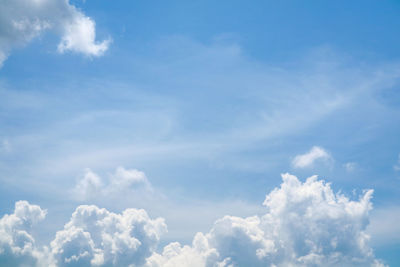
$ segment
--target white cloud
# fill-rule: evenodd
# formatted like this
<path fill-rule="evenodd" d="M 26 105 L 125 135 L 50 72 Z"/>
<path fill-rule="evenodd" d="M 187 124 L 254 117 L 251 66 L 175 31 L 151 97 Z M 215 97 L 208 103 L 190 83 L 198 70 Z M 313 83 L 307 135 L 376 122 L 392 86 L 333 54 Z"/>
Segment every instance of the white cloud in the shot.
<path fill-rule="evenodd" d="M 313 146 L 310 151 L 304 154 L 298 155 L 293 159 L 292 164 L 295 168 L 303 168 L 312 167 L 316 161 L 320 160 L 326 162 L 330 162 L 333 160 L 330 154 L 322 148 L 317 146 Z"/>
<path fill-rule="evenodd" d="M 52 254 L 57 262 L 58 266 L 141 266 L 145 261 L 145 259 L 151 255 L 155 249 L 162 233 L 166 232 L 166 226 L 162 218 L 150 219 L 144 210 L 128 209 L 119 214 L 113 213 L 95 206 L 79 206 L 73 214 L 71 219 L 65 226 L 63 230 L 57 232 L 56 237 L 51 243 Z"/>
<path fill-rule="evenodd" d="M 2 7 L 0 11 L 0 67 L 14 48 L 22 46 L 28 43 L 36 37 L 47 31 L 52 31 L 62 38 L 58 47 L 58 51 L 62 53 L 68 51 L 82 53 L 89 56 L 100 56 L 106 51 L 110 43 L 110 40 L 105 40 L 101 42 L 96 42 L 95 23 L 92 19 L 86 16 L 79 10 L 70 4 L 68 0 L 17 0 L 11 1 L 1 0 L 0 3 Z"/>
<path fill-rule="evenodd" d="M 8 215 L 4 215 L 0 220 L 0 266 L 30 266 L 41 265 L 45 266 L 46 259 L 45 261 L 44 251 L 39 250 L 36 248 L 35 241 L 30 232 L 32 226 L 44 219 L 46 215 L 46 211 L 35 205 L 31 205 L 25 201 L 18 201 L 15 205 L 14 213 Z"/>
<path fill-rule="evenodd" d="M 80 13 L 71 21 L 64 25 L 65 31 L 61 41 L 58 47 L 58 51 L 62 53 L 66 51 L 72 51 L 82 53 L 88 55 L 99 56 L 103 54 L 108 48 L 111 41 L 110 39 L 104 41 L 100 43 L 96 43 L 95 38 L 95 23 L 91 18 L 87 17 Z"/>
<path fill-rule="evenodd" d="M 122 167 L 118 167 L 115 172 L 115 174 L 111 175 L 110 180 L 109 190 L 112 191 L 120 191 L 126 189 L 131 189 L 137 187 L 143 187 L 148 189 L 152 188 L 147 178 L 146 177 L 144 172 L 139 171 L 135 169 L 132 169 L 128 170 Z"/>
<path fill-rule="evenodd" d="M 369 236 L 364 232 L 368 222 L 368 214 L 372 206 L 370 201 L 372 194 L 372 190 L 366 191 L 358 201 L 352 201 L 342 195 L 334 194 L 330 186 L 314 177 L 308 178 L 306 182 L 302 183 L 294 176 L 285 173 L 281 187 L 275 189 L 267 195 L 264 203 L 268 211 L 263 217 L 256 216 L 245 218 L 230 216 L 217 220 L 209 233 L 205 234 L 197 234 L 191 246 L 181 246 L 176 243 L 172 243 L 164 248 L 163 254 L 154 254 L 148 261 L 148 266 L 286 266 L 348 266 L 384 266 L 374 258 L 372 250 L 368 245 Z"/>
<path fill-rule="evenodd" d="M 357 167 L 357 163 L 353 162 L 346 162 L 348 163 L 343 164 L 343 166 L 346 170 L 348 172 L 353 172 Z"/>
<path fill-rule="evenodd" d="M 50 246 L 38 247 L 31 232 L 32 225 L 42 221 L 46 215 L 46 211 L 35 205 L 32 205 L 25 201 L 18 201 L 15 206 L 15 210 L 13 214 L 3 216 L 0 220 L 0 266 L 112 266 L 142 266 L 147 258 L 153 253 L 160 239 L 161 234 L 167 231 L 163 218 L 150 219 L 146 212 L 140 209 L 126 209 L 120 214 L 113 213 L 95 206 L 80 205 L 73 214 L 69 222 L 65 224 L 64 229 L 57 232 L 55 237 Z"/>
<path fill-rule="evenodd" d="M 266 213 L 262 216 L 257 215 L 244 218 L 227 215 L 216 221 L 208 233 L 197 233 L 194 238 L 192 244 L 183 246 L 176 241 L 166 245 L 160 253 L 156 252 L 161 236 L 167 229 L 163 218 L 151 219 L 144 210 L 128 209 L 119 214 L 93 206 L 83 205 L 78 207 L 62 231 L 58 231 L 48 250 L 44 248 L 36 248 L 34 239 L 27 230 L 32 223 L 42 220 L 46 212 L 39 207 L 23 202 L 17 202 L 15 214 L 4 216 L 0 221 L 1 240 L 0 264 L 11 262 L 18 266 L 19 262 L 31 266 L 50 266 L 54 264 L 58 266 L 142 266 L 153 267 L 186 266 L 190 267 L 229 266 L 384 266 L 381 262 L 375 258 L 373 252 L 368 243 L 370 238 L 366 231 L 369 220 L 369 213 L 372 208 L 371 199 L 373 191 L 368 189 L 356 200 L 352 200 L 341 194 L 335 194 L 328 184 L 314 176 L 302 182 L 290 174 L 284 174 L 282 184 L 267 195 L 263 204 L 266 208 Z M 133 177 L 134 171 L 127 176 Z"/>
<path fill-rule="evenodd" d="M 136 190 L 141 190 L 145 192 L 152 192 L 152 187 L 150 183 L 143 172 L 133 169 L 126 169 L 122 167 L 118 167 L 114 174 L 109 175 L 109 181 L 106 183 L 104 183 L 100 176 L 99 176 L 90 169 L 86 169 L 84 175 L 77 183 L 72 191 L 75 198 L 79 200 L 84 200 L 93 199 L 101 197 L 120 194 L 124 192 L 131 192 Z"/>
<path fill-rule="evenodd" d="M 74 196 L 78 199 L 81 200 L 89 199 L 96 196 L 103 191 L 103 184 L 100 177 L 89 169 L 86 169 L 83 178 L 78 181 L 73 191 Z"/>

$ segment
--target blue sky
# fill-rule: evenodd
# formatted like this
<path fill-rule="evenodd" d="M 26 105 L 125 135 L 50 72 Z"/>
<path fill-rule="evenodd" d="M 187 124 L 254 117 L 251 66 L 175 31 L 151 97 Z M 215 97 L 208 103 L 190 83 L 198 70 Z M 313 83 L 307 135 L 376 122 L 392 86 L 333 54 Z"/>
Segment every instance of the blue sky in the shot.
<path fill-rule="evenodd" d="M 332 189 L 354 199 L 366 189 L 374 189 L 368 229 L 376 258 L 391 266 L 399 265 L 400 229 L 397 223 L 400 212 L 400 34 L 400 3 L 395 1 L 255 1 L 248 3 L 241 1 L 88 1 L 71 1 L 59 6 L 71 13 L 72 18 L 89 18 L 96 25 L 86 24 L 85 30 L 95 29 L 95 39 L 84 39 L 91 34 L 73 35 L 76 28 L 67 26 L 70 20 L 58 21 L 56 7 L 38 15 L 19 12 L 19 18 L 44 16 L 41 30 L 17 27 L 12 15 L 0 11 L 0 51 L 6 54 L 0 72 L 0 216 L 12 213 L 15 201 L 26 200 L 48 210 L 44 227 L 35 228 L 37 243 L 48 243 L 80 204 L 95 204 L 116 213 L 129 208 L 144 208 L 151 217 L 165 217 L 169 231 L 160 241 L 160 247 L 174 240 L 189 245 L 196 232 L 207 232 L 218 218 L 228 214 L 242 217 L 265 213 L 261 204 L 268 193 L 282 183 L 281 173 L 289 172 L 303 181 L 311 175 L 317 175 L 331 184 Z M 129 173 L 115 171 L 119 167 L 139 170 L 145 175 Z M 7 28 L 11 21 L 16 28 L 15 33 Z M 125 186 L 132 187 L 128 192 L 118 192 Z M 31 1 L 19 0 L 19 8 Z M 60 47 L 60 39 L 64 41 L 64 51 Z"/>

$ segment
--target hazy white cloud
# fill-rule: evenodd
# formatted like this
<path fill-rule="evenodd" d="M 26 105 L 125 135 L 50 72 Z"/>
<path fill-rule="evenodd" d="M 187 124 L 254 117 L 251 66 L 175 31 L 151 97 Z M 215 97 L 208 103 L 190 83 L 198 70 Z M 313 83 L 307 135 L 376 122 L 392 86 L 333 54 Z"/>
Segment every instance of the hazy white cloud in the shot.
<path fill-rule="evenodd" d="M 109 177 L 108 182 L 103 182 L 102 178 L 95 173 L 90 169 L 86 169 L 84 174 L 82 178 L 77 182 L 72 192 L 75 198 L 79 200 L 85 200 L 97 198 L 107 196 L 113 195 L 140 190 L 147 192 L 152 192 L 152 187 L 146 176 L 144 172 L 139 171 L 135 169 L 126 169 L 122 167 L 118 167 L 114 174 L 110 174 Z"/>
<path fill-rule="evenodd" d="M 400 207 L 391 205 L 385 205 L 385 207 L 378 209 L 374 209 L 371 213 L 371 222 L 366 231 L 371 234 L 371 243 L 375 245 L 379 245 L 398 244 L 400 239 L 400 223 L 399 225 L 400 217 Z"/>
<path fill-rule="evenodd" d="M 351 172 L 355 170 L 357 167 L 357 163 L 353 162 L 348 162 L 344 164 L 343 165 L 344 169 L 345 168 L 347 172 Z"/>
<path fill-rule="evenodd" d="M 0 152 L 10 152 L 11 150 L 11 144 L 9 140 L 7 139 L 3 139 L 0 143 Z"/>
<path fill-rule="evenodd" d="M 13 0 L 15 1 L 0 0 L 0 4 L 2 7 L 0 11 L 0 68 L 13 48 L 25 45 L 43 33 L 50 30 L 60 36 L 61 40 L 58 46 L 58 51 L 62 53 L 68 51 L 82 53 L 89 56 L 100 56 L 106 51 L 110 43 L 110 40 L 105 40 L 101 42 L 96 42 L 95 22 L 84 14 L 74 6 L 70 4 L 68 0 Z"/>
<path fill-rule="evenodd" d="M 354 201 L 341 194 L 335 194 L 328 184 L 314 176 L 303 182 L 293 175 L 282 174 L 283 183 L 267 195 L 264 202 L 266 213 L 262 216 L 257 215 L 244 218 L 228 215 L 216 221 L 208 233 L 197 233 L 194 238 L 192 244 L 183 246 L 176 241 L 165 246 L 160 253 L 155 252 L 162 236 L 168 230 L 163 218 L 151 219 L 143 209 L 127 209 L 119 214 L 93 206 L 83 205 L 78 207 L 62 230 L 58 231 L 50 245 L 50 250 L 45 247 L 38 248 L 32 236 L 29 232 L 30 225 L 43 219 L 46 213 L 39 207 L 23 201 L 17 202 L 14 214 L 4 216 L 0 221 L 1 240 L 0 264 L 11 263 L 16 266 L 105 266 L 140 266 L 153 267 L 186 266 L 190 267 L 229 266 L 384 266 L 374 255 L 369 243 L 369 236 L 366 232 L 366 228 L 369 223 L 369 213 L 372 208 L 371 199 L 373 191 L 368 189 Z M 132 180 L 140 179 L 138 173 L 121 170 L 122 174 Z"/>
<path fill-rule="evenodd" d="M 330 162 L 333 160 L 330 154 L 321 147 L 315 146 L 313 147 L 312 147 L 310 151 L 304 154 L 298 155 L 293 159 L 292 164 L 295 168 L 303 168 L 312 167 L 316 161 L 319 161 Z"/>
<path fill-rule="evenodd" d="M 399 154 L 397 162 L 393 167 L 394 170 L 396 171 L 400 171 L 400 154 Z"/>
<path fill-rule="evenodd" d="M 104 186 L 102 181 L 100 177 L 90 169 L 86 169 L 83 177 L 78 181 L 73 190 L 74 197 L 80 200 L 83 200 L 92 198 L 102 193 L 103 187 Z"/>
<path fill-rule="evenodd" d="M 151 189 L 151 186 L 144 172 L 139 171 L 135 169 L 126 169 L 122 167 L 118 167 L 113 175 L 110 176 L 110 182 L 109 186 L 108 191 L 115 191 L 119 192 L 128 189 L 136 188 L 141 187 L 147 189 Z"/>

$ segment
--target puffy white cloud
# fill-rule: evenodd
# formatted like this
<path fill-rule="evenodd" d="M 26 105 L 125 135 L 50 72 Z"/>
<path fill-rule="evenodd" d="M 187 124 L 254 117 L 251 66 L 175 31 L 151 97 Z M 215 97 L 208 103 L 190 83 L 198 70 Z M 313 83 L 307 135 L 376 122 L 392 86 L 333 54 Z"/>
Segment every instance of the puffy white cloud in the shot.
<path fill-rule="evenodd" d="M 222 262 L 218 261 L 219 255 L 216 249 L 211 247 L 205 235 L 201 233 L 197 233 L 192 243 L 192 246 L 181 246 L 178 242 L 174 242 L 164 247 L 162 254 L 155 253 L 149 258 L 148 258 L 145 267 L 157 267 L 161 266 L 165 267 L 184 266 L 198 267 L 211 266 L 226 266 L 227 259 Z"/>
<path fill-rule="evenodd" d="M 304 168 L 313 166 L 313 165 L 317 160 L 321 160 L 326 162 L 330 162 L 333 160 L 329 153 L 322 148 L 317 146 L 313 146 L 310 151 L 304 154 L 298 155 L 293 159 L 292 163 L 293 167 L 298 168 Z"/>
<path fill-rule="evenodd" d="M 47 212 L 36 205 L 31 205 L 26 201 L 18 201 L 15 205 L 14 213 L 4 215 L 0 220 L 0 266 L 32 266 L 41 265 L 45 266 L 46 261 L 45 258 L 45 251 L 38 250 L 35 244 L 35 240 L 30 232 L 32 225 L 37 223 L 45 218 Z"/>
<path fill-rule="evenodd" d="M 96 42 L 95 23 L 92 19 L 86 16 L 79 10 L 68 2 L 68 0 L 16 0 L 10 1 L 4 0 L 0 0 L 1 9 L 0 12 L 0 67 L 13 48 L 25 45 L 33 39 L 46 31 L 51 30 L 62 37 L 57 51 L 62 52 L 71 51 L 81 53 L 90 56 L 101 56 L 107 49 L 111 40 L 105 40 L 101 42 Z"/>
<path fill-rule="evenodd" d="M 103 182 L 100 176 L 99 176 L 90 169 L 86 169 L 84 175 L 76 184 L 72 192 L 75 198 L 79 200 L 86 200 L 129 192 L 141 190 L 145 192 L 152 192 L 152 187 L 146 176 L 144 172 L 139 171 L 135 169 L 126 169 L 122 167 L 118 167 L 114 174 L 109 174 L 109 179 L 107 183 Z"/>
<path fill-rule="evenodd" d="M 313 176 L 302 182 L 293 175 L 284 174 L 282 184 L 267 195 L 264 202 L 266 213 L 262 216 L 257 215 L 245 218 L 230 216 L 226 216 L 216 221 L 208 233 L 197 233 L 194 238 L 192 244 L 183 246 L 177 242 L 170 243 L 159 253 L 155 251 L 162 235 L 167 231 L 163 218 L 151 219 L 144 210 L 128 209 L 119 214 L 93 206 L 83 205 L 78 207 L 62 230 L 58 231 L 48 250 L 46 247 L 38 249 L 28 230 L 32 224 L 41 220 L 45 217 L 46 212 L 38 207 L 23 201 L 17 202 L 15 212 L 10 215 L 5 215 L 0 221 L 0 263 L 16 266 L 134 266 L 159 267 L 186 266 L 190 267 L 269 266 L 385 266 L 376 259 L 370 246 L 366 228 L 369 223 L 369 213 L 372 208 L 371 199 L 373 191 L 368 189 L 354 201 L 341 194 L 335 194 L 329 184 Z M 124 177 L 122 182 L 142 180 L 140 172 L 121 170 L 114 175 Z M 92 174 L 90 179 L 96 180 Z"/>
<path fill-rule="evenodd" d="M 126 209 L 120 214 L 113 213 L 95 206 L 79 206 L 73 214 L 69 222 L 65 224 L 64 229 L 57 232 L 55 238 L 50 245 L 50 251 L 46 246 L 38 247 L 30 231 L 33 224 L 38 223 L 46 217 L 46 211 L 35 205 L 31 205 L 25 201 L 18 201 L 15 206 L 14 214 L 6 215 L 0 219 L 0 266 L 123 266 L 142 266 L 147 258 L 153 253 L 160 239 L 161 234 L 167 231 L 163 218 L 151 219 L 143 209 Z"/>
<path fill-rule="evenodd" d="M 267 195 L 264 204 L 268 211 L 263 217 L 256 216 L 245 218 L 228 216 L 216 221 L 209 233 L 196 235 L 192 245 L 182 247 L 178 244 L 173 243 L 165 247 L 162 254 L 154 254 L 148 261 L 148 266 L 296 266 L 384 266 L 374 258 L 373 251 L 368 245 L 369 236 L 365 233 L 365 229 L 368 224 L 368 215 L 372 206 L 370 201 L 372 194 L 372 190 L 365 191 L 359 200 L 350 200 L 344 196 L 333 192 L 329 184 L 310 176 L 303 184 L 294 176 L 284 173 L 281 187 L 275 189 Z"/>
<path fill-rule="evenodd" d="M 58 51 L 62 53 L 66 51 L 72 51 L 82 53 L 88 55 L 99 56 L 103 54 L 108 48 L 111 41 L 110 39 L 104 41 L 100 43 L 96 43 L 95 38 L 96 40 L 95 27 L 95 22 L 90 18 L 78 12 L 72 20 L 65 23 L 64 28 L 64 33 L 61 41 L 58 46 Z"/>
<path fill-rule="evenodd" d="M 140 266 L 144 264 L 146 258 L 152 254 L 158 243 L 162 233 L 166 232 L 166 226 L 162 218 L 150 219 L 144 210 L 128 209 L 119 214 L 113 213 L 95 206 L 79 206 L 73 214 L 71 220 L 67 223 L 62 231 L 57 232 L 56 237 L 51 243 L 51 249 L 58 266 Z"/>

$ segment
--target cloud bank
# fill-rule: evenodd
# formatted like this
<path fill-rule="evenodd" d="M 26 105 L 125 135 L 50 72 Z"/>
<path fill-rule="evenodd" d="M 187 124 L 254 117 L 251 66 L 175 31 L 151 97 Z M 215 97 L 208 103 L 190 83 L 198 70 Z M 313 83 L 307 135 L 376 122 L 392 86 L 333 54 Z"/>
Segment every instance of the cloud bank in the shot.
<path fill-rule="evenodd" d="M 197 233 L 191 245 L 183 245 L 174 241 L 158 251 L 157 246 L 163 233 L 168 230 L 162 218 L 151 219 L 144 210 L 128 209 L 118 214 L 93 206 L 83 205 L 78 207 L 62 230 L 58 231 L 50 246 L 38 248 L 29 230 L 30 225 L 44 219 L 46 212 L 39 207 L 23 201 L 17 203 L 13 214 L 4 216 L 0 221 L 1 240 L 0 265 L 11 262 L 16 266 L 100 266 L 136 266 L 157 267 L 180 266 L 306 266 L 385 266 L 375 258 L 372 249 L 368 244 L 369 236 L 364 232 L 369 222 L 369 212 L 372 208 L 371 199 L 373 191 L 368 189 L 356 200 L 352 200 L 341 194 L 335 194 L 329 184 L 314 176 L 301 183 L 294 175 L 284 174 L 282 184 L 267 195 L 263 204 L 267 212 L 262 216 L 253 216 L 244 218 L 227 215 L 216 221 L 208 233 Z"/>
<path fill-rule="evenodd" d="M 60 36 L 61 40 L 57 48 L 58 52 L 62 53 L 70 51 L 84 54 L 88 56 L 100 56 L 109 48 L 110 40 L 96 41 L 95 22 L 89 17 L 84 14 L 74 6 L 70 4 L 68 0 L 16 0 L 10 1 L 4 0 L 0 0 L 1 9 L 0 12 L 0 68 L 13 48 L 22 46 L 26 44 L 43 33 L 50 30 Z"/>

